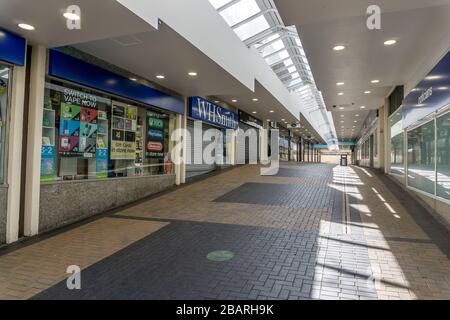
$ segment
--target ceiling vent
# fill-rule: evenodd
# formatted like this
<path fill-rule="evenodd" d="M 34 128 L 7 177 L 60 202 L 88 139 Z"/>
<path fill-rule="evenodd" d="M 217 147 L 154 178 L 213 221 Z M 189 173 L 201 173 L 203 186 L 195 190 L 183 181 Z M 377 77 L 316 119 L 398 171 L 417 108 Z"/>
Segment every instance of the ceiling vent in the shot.
<path fill-rule="evenodd" d="M 116 38 L 111 38 L 112 41 L 124 47 L 127 47 L 139 45 L 143 44 L 144 42 L 134 35 L 124 35 L 126 36 L 114 37 Z"/>

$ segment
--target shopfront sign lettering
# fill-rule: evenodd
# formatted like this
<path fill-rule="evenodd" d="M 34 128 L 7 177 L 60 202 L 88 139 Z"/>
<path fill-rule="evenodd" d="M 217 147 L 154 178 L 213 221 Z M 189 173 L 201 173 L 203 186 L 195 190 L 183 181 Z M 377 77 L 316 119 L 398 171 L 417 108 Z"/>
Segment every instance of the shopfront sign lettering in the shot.
<path fill-rule="evenodd" d="M 432 96 L 433 92 L 433 88 L 431 87 L 425 91 L 421 96 L 419 96 L 418 100 L 418 104 L 420 105 L 424 103 L 428 98 Z"/>
<path fill-rule="evenodd" d="M 190 117 L 199 120 L 225 128 L 232 129 L 237 129 L 238 125 L 238 118 L 237 114 L 231 111 L 220 106 L 210 102 L 200 97 L 190 97 Z"/>

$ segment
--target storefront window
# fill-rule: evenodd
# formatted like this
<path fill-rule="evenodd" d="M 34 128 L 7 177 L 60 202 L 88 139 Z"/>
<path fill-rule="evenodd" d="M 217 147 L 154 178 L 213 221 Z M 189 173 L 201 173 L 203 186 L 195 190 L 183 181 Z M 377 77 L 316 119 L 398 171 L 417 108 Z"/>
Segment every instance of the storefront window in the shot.
<path fill-rule="evenodd" d="M 431 194 L 435 194 L 435 142 L 434 121 L 431 121 L 415 129 L 408 132 L 408 185 L 412 187 Z"/>
<path fill-rule="evenodd" d="M 132 105 L 123 102 L 112 100 L 110 96 L 97 94 L 83 89 L 74 89 L 67 85 L 46 83 L 43 122 L 41 176 L 41 181 L 93 179 L 102 179 L 116 177 L 128 177 L 169 173 L 164 165 L 164 160 L 167 156 L 169 135 L 168 128 L 169 115 L 153 111 L 145 107 Z"/>
<path fill-rule="evenodd" d="M 437 196 L 441 197 L 445 199 L 450 200 L 450 113 L 448 113 L 436 119 L 437 131 L 437 149 L 436 153 L 437 163 Z"/>
<path fill-rule="evenodd" d="M 4 182 L 6 166 L 6 136 L 7 114 L 9 101 L 8 96 L 9 90 L 10 68 L 0 64 L 0 184 L 3 184 Z"/>
<path fill-rule="evenodd" d="M 404 135 L 402 125 L 402 118 L 401 111 L 396 111 L 389 120 L 390 132 L 391 147 L 390 166 L 390 173 L 398 174 L 403 175 L 404 173 Z"/>

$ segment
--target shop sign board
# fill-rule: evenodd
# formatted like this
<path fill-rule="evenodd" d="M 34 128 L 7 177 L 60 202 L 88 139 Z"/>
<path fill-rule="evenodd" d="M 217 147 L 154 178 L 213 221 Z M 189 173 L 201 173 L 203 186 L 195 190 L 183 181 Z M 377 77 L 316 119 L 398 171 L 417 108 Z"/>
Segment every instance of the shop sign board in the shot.
<path fill-rule="evenodd" d="M 189 105 L 189 116 L 194 119 L 202 121 L 222 128 L 229 129 L 238 129 L 238 115 L 235 113 L 225 108 L 210 102 L 200 97 L 191 97 Z"/>
<path fill-rule="evenodd" d="M 403 119 L 402 124 L 404 130 L 418 121 L 430 115 L 434 112 L 450 104 L 450 51 L 444 57 L 431 71 L 406 97 L 403 102 L 402 107 Z"/>
<path fill-rule="evenodd" d="M 23 38 L 8 31 L 4 29 L 0 28 L 0 60 L 8 63 L 16 65 L 23 66 L 25 62 L 26 40 Z"/>

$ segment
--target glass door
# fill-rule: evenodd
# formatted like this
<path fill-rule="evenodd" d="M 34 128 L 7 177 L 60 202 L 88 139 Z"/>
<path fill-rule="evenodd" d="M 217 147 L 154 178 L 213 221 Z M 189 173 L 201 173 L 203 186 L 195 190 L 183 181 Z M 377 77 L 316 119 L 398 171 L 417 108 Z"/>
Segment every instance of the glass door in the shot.
<path fill-rule="evenodd" d="M 6 165 L 6 153 L 7 127 L 6 129 L 7 121 L 7 115 L 9 100 L 9 85 L 11 73 L 11 68 L 7 66 L 0 64 L 0 184 L 4 184 Z"/>

